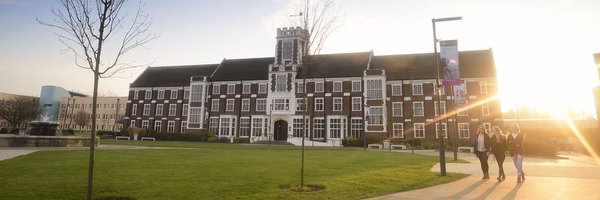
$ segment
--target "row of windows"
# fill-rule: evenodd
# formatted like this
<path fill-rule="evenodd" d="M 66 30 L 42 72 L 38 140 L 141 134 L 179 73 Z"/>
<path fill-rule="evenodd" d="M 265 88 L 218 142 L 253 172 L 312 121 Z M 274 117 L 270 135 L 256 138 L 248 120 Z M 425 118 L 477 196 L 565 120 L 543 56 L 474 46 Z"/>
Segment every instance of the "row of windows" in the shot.
<path fill-rule="evenodd" d="M 175 128 L 176 121 L 167 121 L 166 127 L 166 132 L 169 133 L 175 133 L 176 131 L 176 126 Z M 163 122 L 162 120 L 157 120 L 156 122 L 155 120 L 151 130 L 153 130 L 157 132 L 162 132 Z M 141 125 L 140 127 L 144 129 L 150 129 L 150 121 L 148 120 L 143 120 L 141 121 Z M 181 124 L 179 132 L 183 133 L 186 131 L 187 127 L 187 121 L 180 121 Z M 136 125 L 136 120 L 131 120 L 130 125 L 131 127 L 135 127 L 137 124 Z"/>
<path fill-rule="evenodd" d="M 288 99 L 273 99 L 272 106 L 273 106 L 272 110 L 278 111 L 289 110 L 289 103 L 290 103 Z M 334 97 L 332 103 L 333 111 L 343 111 L 343 98 L 339 97 Z M 352 97 L 352 111 L 361 111 L 362 103 L 362 97 Z M 263 98 L 264 99 L 256 99 L 256 111 L 266 111 L 267 104 L 267 100 Z M 316 111 L 324 111 L 324 98 L 315 98 L 314 107 Z M 234 111 L 235 103 L 235 99 L 226 99 L 225 111 Z M 302 111 L 305 109 L 304 98 L 296 98 L 296 111 Z M 241 111 L 250 111 L 250 99 L 241 99 Z M 220 105 L 220 99 L 212 99 L 211 106 L 211 111 L 219 111 Z"/>
<path fill-rule="evenodd" d="M 395 117 L 399 117 L 403 116 L 403 102 L 392 102 L 392 116 Z M 413 116 L 424 116 L 424 102 L 420 101 L 416 102 L 413 102 Z M 446 113 L 446 102 L 443 101 L 440 103 L 436 101 L 434 103 L 434 116 L 438 116 L 440 111 L 444 116 Z M 484 116 L 488 116 L 490 115 L 489 104 L 487 103 L 482 103 L 481 105 L 482 111 L 482 115 Z M 463 108 L 459 108 L 458 115 L 459 116 L 468 116 L 468 114 L 467 110 Z"/>
<path fill-rule="evenodd" d="M 171 90 L 171 91 L 169 95 L 169 99 L 178 99 L 178 90 Z M 165 96 L 165 90 L 157 90 L 157 99 L 166 99 Z M 144 93 L 144 99 L 152 99 L 152 90 L 145 90 Z M 139 90 L 135 90 L 134 93 L 133 98 L 136 99 L 141 99 Z M 190 92 L 188 89 L 184 89 L 184 99 L 189 99 Z"/>
<path fill-rule="evenodd" d="M 164 109 L 164 105 L 162 104 L 156 104 L 154 112 L 155 117 L 156 116 L 162 116 L 163 114 Z M 177 104 L 169 104 L 168 111 L 168 116 L 176 116 L 177 106 Z M 143 111 L 142 115 L 145 116 L 149 116 L 151 112 L 151 104 L 144 104 L 143 107 Z M 187 116 L 188 114 L 188 109 L 189 105 L 187 104 L 183 104 L 182 112 L 182 116 Z M 138 105 L 133 103 L 132 108 L 131 115 L 133 116 L 137 115 Z"/>
<path fill-rule="evenodd" d="M 61 104 L 61 107 L 64 109 L 92 109 L 92 105 L 94 104 Z M 109 109 L 116 110 L 117 108 L 122 109 L 124 108 L 125 104 L 97 104 L 96 107 L 98 109 L 105 109 L 105 110 Z"/>
<path fill-rule="evenodd" d="M 91 119 L 92 118 L 92 114 L 88 114 L 82 115 L 75 113 L 77 114 L 62 114 L 60 115 L 60 119 L 76 119 L 78 118 L 83 119 L 83 115 L 84 116 Z M 97 119 L 117 119 L 121 119 L 122 116 L 121 115 L 109 114 L 97 114 Z"/>
<path fill-rule="evenodd" d="M 86 125 L 82 126 L 74 124 L 62 124 L 61 127 L 62 130 L 71 129 L 87 130 L 91 130 L 92 126 L 93 125 Z M 122 129 L 122 125 L 118 124 L 116 125 L 96 125 L 96 130 L 117 131 L 121 130 Z"/>
<path fill-rule="evenodd" d="M 226 94 L 235 94 L 236 88 L 236 84 L 226 84 L 228 85 L 223 85 L 227 87 Z M 262 84 L 258 84 L 258 94 L 266 94 L 267 92 L 267 84 L 265 83 L 260 83 Z M 243 84 L 242 87 L 242 94 L 251 94 L 251 84 Z M 217 84 L 216 84 L 212 86 L 213 90 L 212 89 L 212 94 L 220 94 L 221 92 L 221 85 Z"/>

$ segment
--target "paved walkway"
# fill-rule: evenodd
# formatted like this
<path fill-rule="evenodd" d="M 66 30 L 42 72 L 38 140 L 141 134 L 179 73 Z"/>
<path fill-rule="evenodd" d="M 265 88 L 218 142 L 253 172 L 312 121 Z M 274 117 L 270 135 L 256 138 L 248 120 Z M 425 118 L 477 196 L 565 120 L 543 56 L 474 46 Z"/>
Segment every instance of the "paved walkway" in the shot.
<path fill-rule="evenodd" d="M 23 155 L 26 155 L 38 151 L 54 151 L 77 150 L 88 150 L 90 147 L 2 147 L 0 150 L 0 161 L 12 158 Z M 115 145 L 99 145 L 96 149 L 166 149 L 162 147 L 151 147 L 137 146 Z"/>
<path fill-rule="evenodd" d="M 510 158 L 505 161 L 504 166 L 507 176 L 505 181 L 499 182 L 495 179 L 498 174 L 497 164 L 493 156 L 489 159 L 491 179 L 481 180 L 482 175 L 478 159 L 472 154 L 460 152 L 459 157 L 472 163 L 447 163 L 447 171 L 464 173 L 472 175 L 463 179 L 449 183 L 427 188 L 392 194 L 371 199 L 374 200 L 409 199 L 596 199 L 600 199 L 600 193 L 596 187 L 600 186 L 600 166 L 587 156 L 571 153 L 561 153 L 562 156 L 570 159 L 556 159 L 536 157 L 525 157 L 523 166 L 527 181 L 521 184 L 516 184 L 516 170 Z M 437 155 L 432 151 L 420 151 L 415 153 Z M 439 164 L 433 167 L 432 171 L 439 172 Z M 450 158 L 453 154 L 447 154 Z"/>

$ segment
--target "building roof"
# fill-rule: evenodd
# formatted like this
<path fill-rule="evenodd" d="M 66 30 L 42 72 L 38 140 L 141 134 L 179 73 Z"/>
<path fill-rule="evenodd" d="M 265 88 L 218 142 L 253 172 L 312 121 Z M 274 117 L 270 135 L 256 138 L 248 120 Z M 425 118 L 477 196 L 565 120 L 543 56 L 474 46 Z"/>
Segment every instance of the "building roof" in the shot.
<path fill-rule="evenodd" d="M 425 53 L 423 54 L 410 54 L 396 55 L 374 56 L 371 69 L 385 69 L 387 80 L 403 80 L 426 79 L 435 79 L 435 62 L 433 53 Z M 491 77 L 495 77 L 496 75 L 495 67 L 493 57 L 492 50 L 460 51 L 459 55 L 460 71 L 461 78 Z"/>
<path fill-rule="evenodd" d="M 311 64 L 307 73 L 307 78 L 321 78 L 328 77 L 326 78 L 347 77 L 360 77 L 363 75 L 363 71 L 367 68 L 369 62 L 370 52 L 359 52 L 357 53 L 327 54 L 310 56 L 309 61 Z M 298 79 L 302 77 L 300 73 L 295 77 Z"/>
<path fill-rule="evenodd" d="M 189 86 L 190 82 L 190 77 L 195 76 L 210 76 L 216 68 L 217 68 L 218 64 L 208 64 L 204 65 L 196 65 L 176 66 L 154 67 L 149 67 L 143 72 L 138 77 L 134 82 L 130 84 L 130 87 L 161 87 L 184 86 Z"/>
<path fill-rule="evenodd" d="M 274 57 L 266 57 L 262 58 L 258 58 L 236 59 L 224 59 L 209 80 L 214 81 L 229 81 L 252 80 L 267 80 L 269 71 L 268 70 L 269 65 L 274 63 Z"/>

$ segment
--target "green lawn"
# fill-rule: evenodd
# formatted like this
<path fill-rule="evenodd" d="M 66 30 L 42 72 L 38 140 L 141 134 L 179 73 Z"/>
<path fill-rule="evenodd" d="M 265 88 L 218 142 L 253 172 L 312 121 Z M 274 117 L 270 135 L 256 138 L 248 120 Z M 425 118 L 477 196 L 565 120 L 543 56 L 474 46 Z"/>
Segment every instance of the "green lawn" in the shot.
<path fill-rule="evenodd" d="M 306 152 L 306 183 L 324 185 L 326 190 L 316 192 L 300 193 L 278 188 L 283 184 L 297 184 L 299 180 L 299 151 L 298 147 L 192 143 L 178 142 L 148 142 L 140 143 L 119 141 L 118 145 L 127 143 L 149 145 L 194 148 L 190 149 L 105 150 L 100 150 L 96 152 L 95 197 L 124 196 L 140 199 L 357 199 L 387 194 L 407 190 L 426 187 L 459 179 L 467 175 L 450 173 L 444 178 L 428 170 L 437 162 L 437 157 L 399 153 L 309 148 Z M 86 190 L 88 151 L 45 151 L 18 157 L 0 162 L 0 199 L 84 199 Z"/>

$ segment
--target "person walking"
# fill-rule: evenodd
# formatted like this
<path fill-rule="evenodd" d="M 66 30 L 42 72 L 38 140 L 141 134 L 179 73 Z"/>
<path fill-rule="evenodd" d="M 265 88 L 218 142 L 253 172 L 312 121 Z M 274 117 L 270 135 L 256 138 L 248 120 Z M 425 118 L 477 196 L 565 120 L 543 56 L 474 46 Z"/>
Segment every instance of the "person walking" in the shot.
<path fill-rule="evenodd" d="M 502 131 L 499 126 L 494 126 L 492 129 L 491 142 L 491 150 L 497 162 L 499 170 L 499 174 L 497 178 L 498 181 L 502 181 L 505 180 L 505 175 L 503 167 L 503 163 L 505 159 L 506 155 L 507 147 L 507 141 L 506 137 L 502 132 Z"/>
<path fill-rule="evenodd" d="M 518 124 L 512 124 L 510 128 L 510 132 L 508 136 L 507 137 L 507 143 L 510 155 L 512 156 L 513 162 L 515 166 L 517 169 L 517 183 L 521 183 L 525 180 L 525 176 L 522 167 L 523 157 L 524 151 L 524 147 L 523 143 L 524 139 L 524 135 L 521 133 L 520 128 Z"/>
<path fill-rule="evenodd" d="M 480 161 L 482 171 L 484 175 L 485 176 L 481 179 L 489 179 L 489 171 L 488 158 L 490 151 L 490 139 L 489 135 L 487 131 L 483 125 L 480 125 L 476 134 L 475 139 L 474 152 L 479 159 Z"/>

